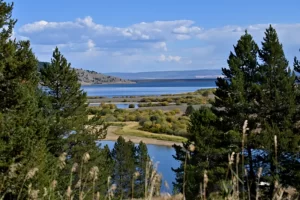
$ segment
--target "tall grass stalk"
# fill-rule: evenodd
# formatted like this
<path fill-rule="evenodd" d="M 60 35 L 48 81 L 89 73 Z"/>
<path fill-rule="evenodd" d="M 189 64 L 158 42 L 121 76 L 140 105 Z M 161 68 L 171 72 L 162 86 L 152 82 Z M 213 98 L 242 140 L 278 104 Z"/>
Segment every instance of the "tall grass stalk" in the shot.
<path fill-rule="evenodd" d="M 207 170 L 204 170 L 203 183 L 203 199 L 206 200 L 206 190 L 208 182 L 208 179 Z"/>
<path fill-rule="evenodd" d="M 256 190 L 256 200 L 258 200 L 260 196 L 259 192 L 259 188 L 260 178 L 262 174 L 262 170 L 261 166 L 258 170 L 257 175 Z"/>
<path fill-rule="evenodd" d="M 21 194 L 24 187 L 26 181 L 34 177 L 38 170 L 38 168 L 34 168 L 30 169 L 26 175 L 25 174 L 24 180 L 23 182 L 20 190 L 17 197 L 17 200 L 20 199 Z"/>
<path fill-rule="evenodd" d="M 183 181 L 183 200 L 186 200 L 186 195 L 185 191 L 186 185 L 186 168 L 188 155 L 188 151 L 186 149 L 185 161 L 184 162 L 184 166 Z"/>
<path fill-rule="evenodd" d="M 240 157 L 239 159 L 240 153 L 237 153 L 236 156 L 236 196 L 238 200 L 239 198 L 239 163 Z"/>
<path fill-rule="evenodd" d="M 244 153 L 245 146 L 246 134 L 247 129 L 248 131 L 247 125 L 248 127 L 248 120 L 245 120 L 244 122 L 242 134 L 242 152 L 241 150 L 242 158 L 242 176 L 243 180 L 242 183 L 243 189 L 245 188 L 244 185 L 244 179 L 246 171 L 246 169 L 244 167 L 244 156 L 245 158 Z M 245 200 L 245 194 L 243 191 L 242 196 L 243 200 Z M 249 186 L 247 183 L 247 188 L 250 189 L 248 188 Z M 251 199 L 248 196 L 249 200 Z M 246 179 L 248 180 L 248 178 Z M 248 183 L 248 181 L 246 182 Z"/>

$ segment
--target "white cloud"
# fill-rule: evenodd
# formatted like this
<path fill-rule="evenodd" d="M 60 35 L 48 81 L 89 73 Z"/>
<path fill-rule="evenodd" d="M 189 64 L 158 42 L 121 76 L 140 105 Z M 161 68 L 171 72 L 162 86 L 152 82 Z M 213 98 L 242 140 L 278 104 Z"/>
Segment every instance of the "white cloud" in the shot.
<path fill-rule="evenodd" d="M 187 40 L 191 38 L 191 36 L 182 34 L 178 34 L 177 36 L 176 34 L 176 39 L 181 40 Z"/>
<path fill-rule="evenodd" d="M 194 26 L 192 27 L 185 26 L 181 26 L 173 29 L 173 33 L 178 34 L 189 34 L 191 33 L 196 34 L 201 32 L 201 28 L 199 27 Z"/>
<path fill-rule="evenodd" d="M 155 43 L 154 46 L 154 48 L 159 49 L 163 49 L 161 50 L 167 51 L 167 47 L 166 42 L 158 42 L 160 43 Z"/>
<path fill-rule="evenodd" d="M 163 54 L 161 54 L 158 59 L 159 62 L 179 62 L 181 61 L 181 57 L 179 56 L 174 56 L 168 55 L 170 56 L 166 56 Z"/>
<path fill-rule="evenodd" d="M 95 23 L 91 17 L 86 17 L 82 19 L 76 19 L 75 21 L 61 22 L 54 22 L 40 21 L 23 25 L 19 30 L 20 34 L 31 38 L 36 43 L 59 43 L 63 39 L 69 42 L 78 43 L 85 39 L 91 39 L 95 42 L 96 46 L 103 45 L 112 46 L 117 44 L 126 42 L 137 43 L 160 43 L 172 38 L 176 40 L 176 34 L 171 32 L 177 28 L 184 28 L 191 29 L 192 33 L 195 27 L 188 28 L 195 22 L 188 20 L 162 21 L 157 21 L 148 23 L 144 22 L 138 24 L 134 24 L 128 27 L 120 27 L 104 26 L 104 25 Z"/>
<path fill-rule="evenodd" d="M 266 24 L 254 24 L 247 26 L 243 26 L 231 25 L 206 29 L 203 27 L 196 26 L 194 21 L 188 20 L 159 21 L 149 22 L 143 22 L 124 27 L 108 26 L 96 23 L 91 17 L 86 17 L 77 19 L 73 21 L 59 22 L 51 22 L 43 20 L 24 25 L 18 30 L 14 32 L 14 36 L 20 39 L 30 39 L 33 49 L 39 58 L 50 58 L 53 47 L 58 46 L 63 53 L 69 55 L 68 59 L 78 67 L 92 67 L 96 68 L 100 65 L 106 67 L 104 71 L 119 71 L 113 69 L 120 69 L 120 71 L 126 71 L 132 68 L 129 66 L 136 66 L 136 71 L 145 71 L 142 69 L 148 67 L 148 70 L 152 70 L 157 65 L 160 70 L 173 69 L 178 66 L 184 69 L 217 68 L 228 66 L 226 61 L 231 50 L 246 29 L 254 38 L 258 44 L 262 41 L 265 29 L 270 25 Z M 287 55 L 290 60 L 293 56 L 297 55 L 300 44 L 300 24 L 273 24 L 278 33 L 280 41 L 282 42 Z M 89 60 L 85 59 L 87 56 Z"/>

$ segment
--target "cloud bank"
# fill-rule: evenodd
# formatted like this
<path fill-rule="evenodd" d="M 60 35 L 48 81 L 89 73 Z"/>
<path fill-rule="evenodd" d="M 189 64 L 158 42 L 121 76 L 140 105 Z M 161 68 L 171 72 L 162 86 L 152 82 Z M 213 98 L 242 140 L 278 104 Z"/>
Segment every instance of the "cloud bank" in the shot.
<path fill-rule="evenodd" d="M 149 22 L 143 22 L 125 27 L 118 27 L 102 25 L 93 21 L 92 17 L 87 17 L 83 18 L 79 18 L 73 21 L 59 22 L 50 22 L 42 20 L 21 26 L 15 33 L 16 38 L 30 39 L 34 51 L 39 59 L 45 61 L 49 60 L 56 45 L 73 65 L 75 67 L 90 69 L 102 72 L 123 71 L 183 70 L 188 69 L 218 68 L 226 67 L 226 60 L 232 47 L 247 28 L 249 33 L 252 35 L 259 45 L 262 40 L 265 30 L 270 24 L 257 24 L 246 26 L 241 26 L 231 25 L 207 29 L 196 25 L 195 21 L 189 20 L 159 21 Z M 272 24 L 276 29 L 289 59 L 296 55 L 300 46 L 300 24 Z"/>

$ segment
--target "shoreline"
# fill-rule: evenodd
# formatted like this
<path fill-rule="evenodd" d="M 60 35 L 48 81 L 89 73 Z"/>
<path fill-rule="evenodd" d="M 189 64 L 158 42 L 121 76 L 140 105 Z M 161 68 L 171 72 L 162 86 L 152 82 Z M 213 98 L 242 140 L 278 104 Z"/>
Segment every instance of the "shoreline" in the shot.
<path fill-rule="evenodd" d="M 100 85 L 112 85 L 116 84 L 114 85 L 130 84 L 136 84 L 136 82 L 114 82 L 108 83 L 109 82 L 98 83 L 94 84 L 96 83 L 94 83 L 80 82 L 81 86 L 85 86 Z"/>

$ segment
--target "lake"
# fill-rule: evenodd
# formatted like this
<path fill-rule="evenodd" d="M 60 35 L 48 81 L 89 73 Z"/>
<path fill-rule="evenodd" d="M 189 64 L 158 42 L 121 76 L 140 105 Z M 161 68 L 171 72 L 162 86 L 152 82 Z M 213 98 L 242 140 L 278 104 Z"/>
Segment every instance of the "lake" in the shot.
<path fill-rule="evenodd" d="M 134 106 L 134 108 L 139 108 L 139 107 L 138 103 L 112 103 L 115 104 L 118 109 L 125 109 L 129 108 L 129 105 L 133 104 Z M 98 106 L 102 103 L 89 103 L 89 106 Z"/>
<path fill-rule="evenodd" d="M 180 163 L 173 158 L 172 155 L 175 155 L 175 150 L 171 147 L 155 145 L 148 144 L 147 146 L 148 148 L 148 152 L 151 159 L 155 162 L 159 162 L 158 166 L 158 170 L 163 176 L 162 186 L 161 191 L 163 192 L 167 192 L 172 193 L 173 186 L 172 184 L 175 180 L 175 173 L 171 170 L 172 166 L 174 168 L 178 168 L 180 164 Z M 114 146 L 115 142 L 113 141 L 102 141 L 99 143 L 103 144 L 100 146 L 108 145 L 108 147 L 112 150 Z M 168 181 L 167 182 L 170 188 L 169 191 L 164 185 L 164 181 Z"/>
<path fill-rule="evenodd" d="M 199 89 L 210 88 L 215 88 L 216 84 L 215 83 L 216 79 L 190 79 L 188 80 L 165 80 L 161 81 L 155 80 L 150 81 L 148 80 L 139 81 L 135 84 L 116 84 L 98 85 L 94 85 L 82 86 L 83 90 L 87 92 L 88 96 L 120 97 L 121 96 L 133 96 L 154 95 L 171 94 L 175 94 L 189 92 L 193 92 Z M 172 156 L 175 155 L 175 151 L 172 147 L 153 145 L 148 144 L 147 146 L 150 157 L 155 161 L 153 162 L 159 162 L 158 170 L 163 176 L 162 188 L 162 192 L 167 192 L 172 193 L 173 185 L 171 183 L 175 181 L 175 174 L 170 168 L 178 168 L 180 164 L 179 162 L 175 160 Z M 111 141 L 101 141 L 101 144 L 105 145 L 107 144 L 111 150 L 115 142 Z M 122 103 L 116 106 L 119 108 L 128 108 L 129 104 L 127 103 Z M 170 188 L 169 190 L 163 185 L 164 181 L 167 182 Z"/>
<path fill-rule="evenodd" d="M 145 80 L 139 81 L 134 84 L 113 84 L 91 85 L 85 85 L 81 88 L 86 92 L 88 96 L 99 96 L 109 97 L 132 96 L 156 95 L 169 94 L 176 94 L 188 92 L 193 92 L 199 89 L 212 88 L 216 87 L 215 83 L 216 79 L 186 79 L 182 80 Z"/>

